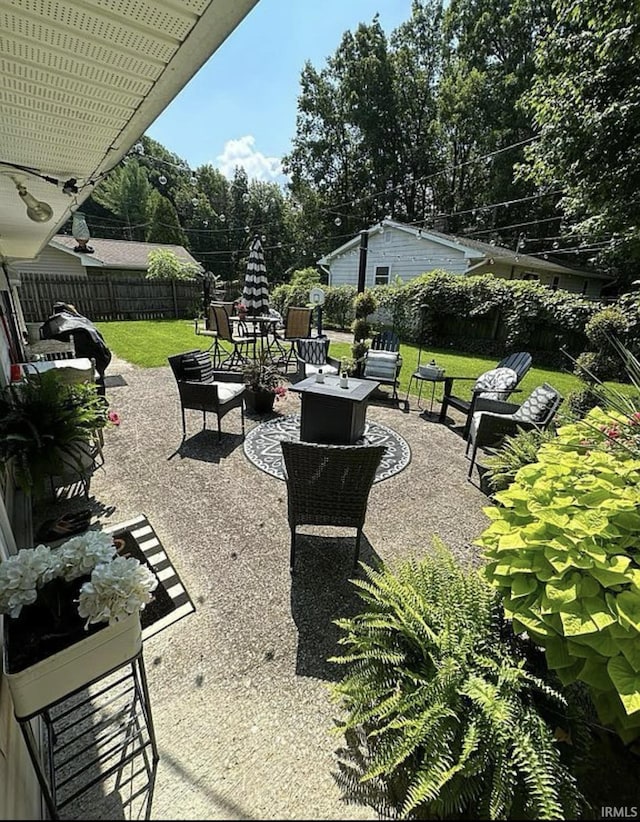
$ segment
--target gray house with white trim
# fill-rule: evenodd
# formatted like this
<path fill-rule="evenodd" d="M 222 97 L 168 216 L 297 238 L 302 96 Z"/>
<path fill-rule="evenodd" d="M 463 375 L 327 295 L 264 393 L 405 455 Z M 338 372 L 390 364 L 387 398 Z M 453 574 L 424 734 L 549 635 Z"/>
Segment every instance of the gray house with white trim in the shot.
<path fill-rule="evenodd" d="M 613 279 L 607 274 L 564 266 L 551 260 L 516 252 L 504 247 L 467 238 L 449 235 L 429 229 L 423 229 L 386 219 L 369 229 L 365 285 L 369 287 L 401 281 L 406 282 L 424 273 L 437 269 L 460 275 L 490 274 L 505 279 L 522 279 L 535 280 L 554 289 L 561 289 L 594 298 L 599 297 L 603 286 Z M 328 273 L 328 285 L 357 285 L 359 268 L 361 239 L 358 235 L 316 262 Z"/>

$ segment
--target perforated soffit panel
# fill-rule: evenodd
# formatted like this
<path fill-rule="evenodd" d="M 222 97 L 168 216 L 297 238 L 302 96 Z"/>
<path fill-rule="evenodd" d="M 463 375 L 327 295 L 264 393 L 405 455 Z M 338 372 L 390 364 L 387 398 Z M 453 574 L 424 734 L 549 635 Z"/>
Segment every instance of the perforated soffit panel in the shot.
<path fill-rule="evenodd" d="M 112 168 L 259 0 L 83 0 L 0 0 L 0 253 L 6 257 L 32 256 L 34 242 L 43 246 L 67 217 L 68 198 L 46 182 L 44 189 L 30 174 L 19 175 L 30 191 L 53 206 L 54 219 L 45 224 L 23 223 L 24 210 L 4 162 L 23 166 L 64 181 L 72 177 L 87 185 L 78 198 L 80 202 L 90 194 L 90 181 Z M 26 241 L 30 252 L 23 253 Z"/>

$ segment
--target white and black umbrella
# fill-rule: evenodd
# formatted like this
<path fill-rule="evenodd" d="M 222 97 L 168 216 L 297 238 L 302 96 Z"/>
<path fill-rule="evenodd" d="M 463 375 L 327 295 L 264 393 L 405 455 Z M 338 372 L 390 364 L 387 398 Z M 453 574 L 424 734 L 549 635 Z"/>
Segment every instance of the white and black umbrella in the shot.
<path fill-rule="evenodd" d="M 269 313 L 269 293 L 263 249 L 260 236 L 256 235 L 253 239 L 249 251 L 249 256 L 243 289 L 242 300 L 249 314 L 260 315 Z"/>

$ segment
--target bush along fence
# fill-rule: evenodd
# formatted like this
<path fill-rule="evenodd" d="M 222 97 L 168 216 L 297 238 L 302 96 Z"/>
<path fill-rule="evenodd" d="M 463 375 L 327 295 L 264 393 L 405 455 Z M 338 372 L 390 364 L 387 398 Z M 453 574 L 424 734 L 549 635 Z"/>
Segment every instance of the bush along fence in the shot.
<path fill-rule="evenodd" d="M 81 313 L 93 321 L 192 318 L 202 312 L 203 286 L 201 280 L 150 280 L 140 277 L 92 276 L 86 279 L 69 275 L 53 275 L 45 276 L 25 273 L 21 275 L 20 298 L 26 322 L 40 322 L 50 316 L 54 302 L 61 301 L 73 304 Z"/>
<path fill-rule="evenodd" d="M 559 349 L 564 348 L 574 356 L 599 348 L 589 331 L 604 327 L 615 333 L 633 351 L 640 351 L 640 295 L 625 294 L 615 303 L 603 303 L 561 290 L 553 291 L 536 283 L 519 280 L 508 281 L 486 275 L 463 277 L 435 270 L 401 285 L 377 286 L 372 289 L 379 308 L 372 318 L 374 327 L 392 327 L 404 342 L 423 343 L 438 348 L 451 346 L 459 350 L 494 355 L 509 350 L 530 350 L 538 364 L 567 366 L 568 362 Z M 323 286 L 326 296 L 322 319 L 325 327 L 350 328 L 355 318 L 354 306 L 355 286 Z M 274 288 L 271 296 L 273 306 L 283 314 L 290 305 L 305 305 L 308 300 L 308 288 L 284 284 Z"/>

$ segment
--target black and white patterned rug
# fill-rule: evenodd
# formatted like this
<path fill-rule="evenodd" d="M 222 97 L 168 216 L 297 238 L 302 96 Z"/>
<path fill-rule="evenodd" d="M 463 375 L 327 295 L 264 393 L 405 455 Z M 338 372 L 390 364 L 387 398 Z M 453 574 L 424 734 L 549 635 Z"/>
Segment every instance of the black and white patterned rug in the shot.
<path fill-rule="evenodd" d="M 266 473 L 284 481 L 284 470 L 282 452 L 280 444 L 283 440 L 300 441 L 300 415 L 289 415 L 267 421 L 253 428 L 246 436 L 244 443 L 244 451 L 249 460 Z M 379 482 L 401 472 L 411 460 L 411 454 L 409 446 L 405 439 L 392 429 L 380 423 L 374 422 L 366 422 L 364 436 L 357 444 L 382 445 L 386 447 L 385 454 L 377 470 L 374 482 Z"/>

